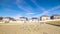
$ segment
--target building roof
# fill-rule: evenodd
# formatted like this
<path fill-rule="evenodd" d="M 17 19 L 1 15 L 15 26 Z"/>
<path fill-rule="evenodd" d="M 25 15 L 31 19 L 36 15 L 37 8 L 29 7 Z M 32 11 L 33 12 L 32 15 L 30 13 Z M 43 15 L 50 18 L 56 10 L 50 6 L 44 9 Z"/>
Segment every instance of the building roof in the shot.
<path fill-rule="evenodd" d="M 33 19 L 39 19 L 35 17 L 32 17 L 34 18 L 30 18 Z"/>
<path fill-rule="evenodd" d="M 44 15 L 40 16 L 43 17 L 48 17 L 50 16 Z"/>
<path fill-rule="evenodd" d="M 20 19 L 24 19 L 28 20 L 28 18 L 26 17 L 20 17 Z"/>
<path fill-rule="evenodd" d="M 59 14 L 53 14 L 55 15 L 51 15 L 54 16 L 60 16 Z"/>
<path fill-rule="evenodd" d="M 22 18 L 28 18 L 26 17 L 19 17 Z"/>
<path fill-rule="evenodd" d="M 3 18 L 12 19 L 11 17 L 10 17 L 5 17 Z"/>
<path fill-rule="evenodd" d="M 3 17 L 14 21 L 15 21 L 15 19 L 11 17 Z"/>

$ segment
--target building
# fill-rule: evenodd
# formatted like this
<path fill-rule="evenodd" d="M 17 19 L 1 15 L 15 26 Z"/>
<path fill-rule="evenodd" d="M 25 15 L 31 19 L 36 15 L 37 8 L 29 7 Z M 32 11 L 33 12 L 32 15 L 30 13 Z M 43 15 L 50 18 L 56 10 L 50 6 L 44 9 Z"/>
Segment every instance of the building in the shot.
<path fill-rule="evenodd" d="M 41 21 L 50 20 L 50 17 L 46 15 L 44 15 L 40 17 L 40 19 Z"/>
<path fill-rule="evenodd" d="M 20 17 L 20 19 L 18 20 L 23 21 L 28 21 L 28 18 L 24 17 Z"/>
<path fill-rule="evenodd" d="M 39 19 L 37 18 L 32 18 L 32 21 L 39 21 Z"/>
<path fill-rule="evenodd" d="M 4 17 L 3 20 L 5 23 L 9 23 L 10 21 L 14 21 L 16 20 L 10 17 Z"/>
<path fill-rule="evenodd" d="M 34 17 L 30 19 L 29 18 L 29 22 L 31 22 L 32 24 L 32 22 L 36 23 L 40 20 L 38 18 Z"/>
<path fill-rule="evenodd" d="M 19 17 L 21 18 L 17 19 L 17 23 L 26 23 L 28 20 L 28 18 L 24 17 Z"/>
<path fill-rule="evenodd" d="M 60 19 L 60 15 L 56 14 L 54 15 L 53 16 L 52 14 L 51 19 Z"/>

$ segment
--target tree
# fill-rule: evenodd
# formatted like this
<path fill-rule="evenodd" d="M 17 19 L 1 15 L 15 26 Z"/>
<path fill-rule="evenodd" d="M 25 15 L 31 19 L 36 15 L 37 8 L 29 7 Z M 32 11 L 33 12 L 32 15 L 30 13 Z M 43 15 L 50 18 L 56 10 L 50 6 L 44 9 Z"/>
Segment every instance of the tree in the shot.
<path fill-rule="evenodd" d="M 0 22 L 3 18 L 4 17 L 0 17 Z"/>

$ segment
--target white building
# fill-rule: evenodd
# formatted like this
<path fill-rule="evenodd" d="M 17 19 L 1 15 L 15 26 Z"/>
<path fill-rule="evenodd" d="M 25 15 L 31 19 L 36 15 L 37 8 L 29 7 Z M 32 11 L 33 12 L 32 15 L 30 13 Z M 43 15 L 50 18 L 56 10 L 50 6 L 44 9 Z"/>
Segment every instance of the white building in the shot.
<path fill-rule="evenodd" d="M 26 23 L 28 20 L 29 19 L 25 17 L 21 17 L 15 21 L 19 22 L 17 23 Z"/>
<path fill-rule="evenodd" d="M 45 15 L 41 16 L 40 19 L 41 21 L 50 20 L 50 17 Z"/>
<path fill-rule="evenodd" d="M 27 21 L 29 19 L 25 17 L 20 17 L 20 21 Z"/>
<path fill-rule="evenodd" d="M 34 18 L 29 19 L 30 24 L 31 23 L 35 23 L 39 22 L 39 19 L 34 17 Z"/>
<path fill-rule="evenodd" d="M 4 17 L 3 20 L 4 23 L 9 23 L 10 21 L 14 21 L 16 20 L 10 17 Z"/>
<path fill-rule="evenodd" d="M 60 19 L 60 15 L 56 14 L 52 16 L 51 15 L 51 19 Z"/>

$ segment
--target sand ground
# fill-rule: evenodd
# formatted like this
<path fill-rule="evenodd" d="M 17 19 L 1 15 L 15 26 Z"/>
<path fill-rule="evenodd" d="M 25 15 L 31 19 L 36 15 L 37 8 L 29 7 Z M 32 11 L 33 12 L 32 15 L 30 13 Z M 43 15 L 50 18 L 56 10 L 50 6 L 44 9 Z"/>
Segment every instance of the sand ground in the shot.
<path fill-rule="evenodd" d="M 0 24 L 0 34 L 60 34 L 60 27 L 55 26 L 47 24 L 43 24 L 37 23 L 36 24 L 26 23 L 22 24 L 18 23 L 7 23 L 5 24 Z"/>

